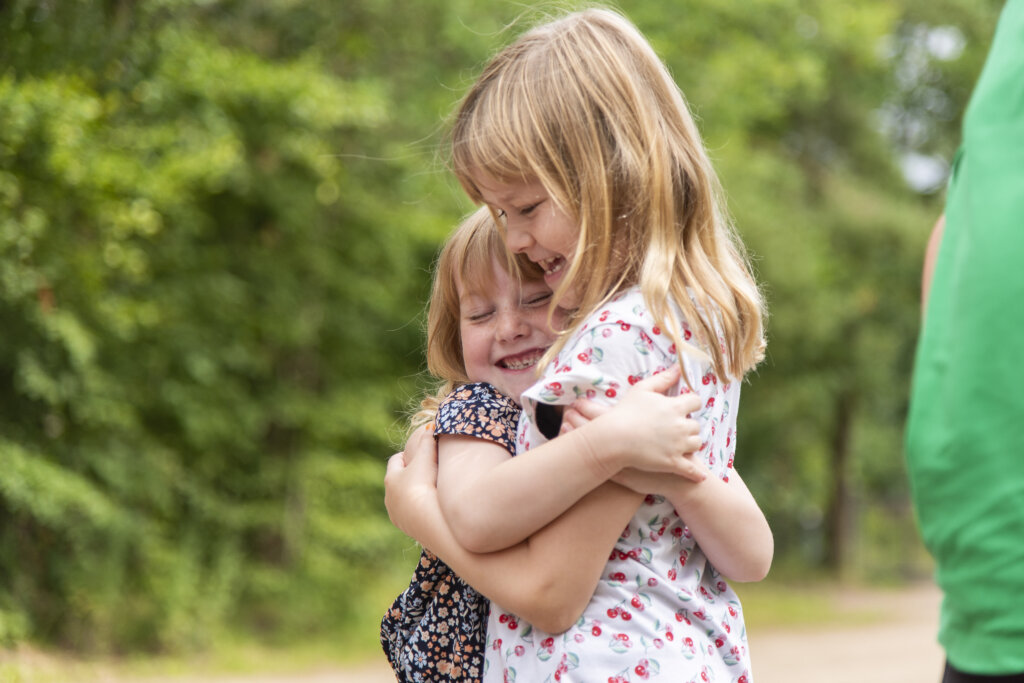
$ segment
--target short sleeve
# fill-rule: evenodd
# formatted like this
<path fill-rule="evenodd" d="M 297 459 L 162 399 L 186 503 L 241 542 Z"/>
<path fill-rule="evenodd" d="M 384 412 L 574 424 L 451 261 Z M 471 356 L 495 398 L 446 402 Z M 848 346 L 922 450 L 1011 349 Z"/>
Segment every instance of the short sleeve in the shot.
<path fill-rule="evenodd" d="M 499 444 L 515 456 L 515 436 L 520 410 L 514 401 L 486 383 L 475 383 L 461 386 L 448 395 L 439 407 L 435 423 L 435 438 L 445 435 L 461 435 L 479 438 Z"/>
<path fill-rule="evenodd" d="M 638 292 L 615 299 L 583 323 L 554 360 L 542 379 L 523 394 L 524 409 L 532 416 L 536 403 L 566 405 L 584 397 L 604 403 L 614 403 L 629 386 L 678 362 L 676 349 L 670 337 L 654 324 Z"/>
<path fill-rule="evenodd" d="M 546 371 L 545 376 L 522 395 L 524 416 L 519 431 L 521 447 L 536 447 L 545 440 L 535 426 L 536 406 L 541 403 L 566 406 L 582 396 L 604 404 L 614 404 L 630 386 L 679 362 L 677 351 L 670 336 L 654 324 L 638 291 L 609 303 L 607 307 L 592 315 L 572 337 Z M 692 389 L 701 397 L 702 408 L 692 416 L 701 423 L 701 436 L 705 444 L 701 452 L 709 469 L 724 479 L 733 460 L 736 404 L 738 400 L 738 384 L 721 383 L 712 370 L 709 360 L 684 353 L 682 363 L 689 385 L 682 381 L 677 388 L 668 392 L 671 396 Z M 680 336 L 686 341 L 689 337 L 689 331 L 684 323 Z"/>

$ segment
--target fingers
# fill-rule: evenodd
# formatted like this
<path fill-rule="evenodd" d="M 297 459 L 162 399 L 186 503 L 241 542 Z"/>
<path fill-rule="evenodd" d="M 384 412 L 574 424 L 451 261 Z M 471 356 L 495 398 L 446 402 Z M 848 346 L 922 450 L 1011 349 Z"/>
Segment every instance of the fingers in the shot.
<path fill-rule="evenodd" d="M 680 409 L 687 415 L 700 411 L 703 405 L 703 403 L 699 395 L 692 393 L 686 393 L 672 399 L 675 400 L 679 403 Z"/>
<path fill-rule="evenodd" d="M 386 469 L 385 479 L 392 477 L 398 472 L 405 468 L 404 452 L 397 452 L 388 458 Z"/>
<path fill-rule="evenodd" d="M 561 425 L 559 433 L 565 434 L 586 424 L 590 419 L 576 410 L 575 407 L 569 407 L 563 412 Z"/>
<path fill-rule="evenodd" d="M 566 413 L 573 412 L 577 413 L 577 417 L 581 417 L 586 420 L 593 420 L 602 415 L 607 413 L 613 409 L 611 406 L 599 404 L 584 398 L 580 398 L 573 402 Z M 563 414 L 563 421 L 565 416 Z"/>
<path fill-rule="evenodd" d="M 396 501 L 402 498 L 394 489 L 401 484 L 402 474 L 405 470 L 405 461 L 403 452 L 399 452 L 391 455 L 387 462 L 386 471 L 384 479 L 385 491 L 384 502 L 390 519 L 395 526 L 398 527 L 394 514 L 394 509 Z"/>
<path fill-rule="evenodd" d="M 688 459 L 685 458 L 680 461 L 680 466 L 674 473 L 695 483 L 703 482 L 707 478 L 709 471 L 704 467 Z"/>
<path fill-rule="evenodd" d="M 659 373 L 652 375 L 637 383 L 632 387 L 635 389 L 664 393 L 678 384 L 681 376 L 681 370 L 678 364 L 673 363 L 670 367 Z"/>
<path fill-rule="evenodd" d="M 424 425 L 413 432 L 406 443 L 404 461 L 407 466 L 424 456 L 436 460 L 436 445 L 433 435 L 432 425 Z"/>

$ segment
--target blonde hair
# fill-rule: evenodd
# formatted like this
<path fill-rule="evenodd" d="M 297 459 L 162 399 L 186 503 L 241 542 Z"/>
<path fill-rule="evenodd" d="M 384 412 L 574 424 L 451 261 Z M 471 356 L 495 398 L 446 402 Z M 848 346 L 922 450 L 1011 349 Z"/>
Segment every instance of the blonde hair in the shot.
<path fill-rule="evenodd" d="M 487 291 L 496 286 L 492 263 L 496 262 L 517 282 L 543 280 L 543 271 L 523 257 L 510 254 L 505 246 L 502 234 L 488 209 L 480 208 L 465 219 L 451 234 L 440 252 L 435 267 L 427 318 L 427 356 L 428 372 L 440 382 L 434 394 L 422 399 L 419 410 L 410 419 L 412 429 L 433 420 L 440 402 L 458 385 L 471 381 L 466 373 L 461 339 L 459 286 L 470 291 Z"/>
<path fill-rule="evenodd" d="M 624 287 L 639 285 L 648 308 L 681 350 L 685 345 L 670 302 L 674 300 L 720 376 L 741 378 L 763 358 L 763 301 L 740 241 L 726 213 L 720 185 L 684 97 L 645 38 L 627 19 L 608 9 L 590 9 L 568 15 L 530 30 L 495 56 L 461 102 L 451 128 L 451 166 L 466 192 L 478 203 L 483 199 L 474 179 L 482 172 L 503 182 L 540 181 L 550 196 L 579 226 L 579 240 L 568 269 L 553 298 L 553 307 L 573 287 L 580 303 L 574 326 Z M 549 352 L 549 359 L 561 349 L 568 337 L 564 333 Z"/>

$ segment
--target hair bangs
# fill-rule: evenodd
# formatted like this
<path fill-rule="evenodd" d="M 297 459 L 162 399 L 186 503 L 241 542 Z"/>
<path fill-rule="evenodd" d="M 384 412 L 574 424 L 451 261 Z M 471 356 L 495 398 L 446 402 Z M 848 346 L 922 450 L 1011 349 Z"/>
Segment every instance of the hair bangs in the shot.
<path fill-rule="evenodd" d="M 506 250 L 496 230 L 476 232 L 467 243 L 457 273 L 463 292 L 487 292 L 495 286 L 494 264 L 504 266 L 507 260 L 503 254 Z M 510 272 L 510 276 L 516 276 Z"/>
<path fill-rule="evenodd" d="M 539 111 L 534 95 L 537 91 L 556 87 L 551 70 L 544 68 L 539 59 L 529 59 L 527 54 L 511 55 L 501 53 L 466 96 L 460 106 L 453 124 L 451 136 L 452 169 L 470 198 L 479 203 L 484 201 L 474 179 L 482 173 L 501 181 L 516 181 L 547 176 L 557 152 L 542 136 L 548 127 L 544 124 L 545 112 Z"/>
<path fill-rule="evenodd" d="M 486 292 L 492 290 L 496 285 L 494 266 L 500 267 L 516 282 L 543 280 L 543 268 L 521 255 L 515 255 L 509 252 L 499 231 L 492 226 L 491 229 L 475 231 L 466 242 L 457 268 L 458 278 L 464 291 L 477 292 Z"/>

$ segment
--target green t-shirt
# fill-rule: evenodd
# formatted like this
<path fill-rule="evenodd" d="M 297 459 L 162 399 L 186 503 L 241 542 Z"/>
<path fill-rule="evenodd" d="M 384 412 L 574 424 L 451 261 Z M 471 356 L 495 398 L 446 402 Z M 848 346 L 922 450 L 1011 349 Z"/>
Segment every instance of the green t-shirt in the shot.
<path fill-rule="evenodd" d="M 945 227 L 917 352 L 906 440 L 908 470 L 914 503 L 924 541 L 936 560 L 936 578 L 944 593 L 938 637 L 951 664 L 964 671 L 981 674 L 1024 673 L 1024 0 L 1008 0 L 999 22 L 990 53 L 965 115 L 962 144 L 955 160 L 947 198 Z"/>

